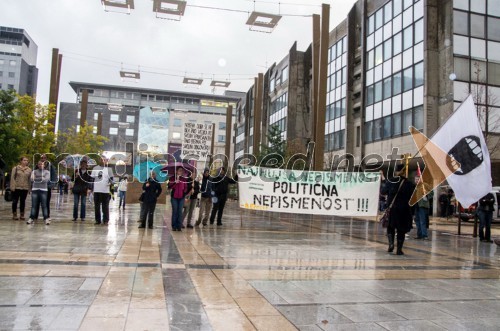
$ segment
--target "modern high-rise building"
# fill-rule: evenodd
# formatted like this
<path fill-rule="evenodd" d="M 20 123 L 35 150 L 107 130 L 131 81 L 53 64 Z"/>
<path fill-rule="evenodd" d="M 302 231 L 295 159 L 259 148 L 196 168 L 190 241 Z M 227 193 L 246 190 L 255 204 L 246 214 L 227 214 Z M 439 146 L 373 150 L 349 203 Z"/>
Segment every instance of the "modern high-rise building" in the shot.
<path fill-rule="evenodd" d="M 140 152 L 156 155 L 172 154 L 181 148 L 184 137 L 184 123 L 210 125 L 215 124 L 214 154 L 225 154 L 226 138 L 232 143 L 233 137 L 226 137 L 226 115 L 228 106 L 232 106 L 233 112 L 233 124 L 237 104 L 245 94 L 240 92 L 226 91 L 225 95 L 216 95 L 110 85 L 76 82 L 69 82 L 71 86 L 77 95 L 77 103 L 71 103 L 61 102 L 57 116 L 58 120 L 58 132 L 65 132 L 72 127 L 78 132 L 80 128 L 82 109 L 83 91 L 88 90 L 88 101 L 85 121 L 90 125 L 94 125 L 94 131 L 109 139 L 103 146 L 103 150 L 110 155 L 114 153 L 136 153 Z M 206 159 L 200 159 L 197 163 L 197 168 L 202 169 L 206 164 Z M 232 148 L 229 157 L 232 163 L 234 154 Z M 211 145 L 211 140 L 206 144 Z"/>
<path fill-rule="evenodd" d="M 329 32 L 328 69 L 324 153 L 325 169 L 330 169 L 334 155 L 352 154 L 357 165 L 365 166 L 366 156 L 376 154 L 386 158 L 394 147 L 399 148 L 398 154 L 415 154 L 417 150 L 407 127 L 414 126 L 430 138 L 468 95 L 472 93 L 478 109 L 478 113 L 492 157 L 492 174 L 495 185 L 500 183 L 500 0 L 444 0 L 440 1 L 420 0 L 359 0 L 354 5 L 345 20 Z M 310 133 L 314 127 L 310 95 L 312 88 L 311 45 L 303 54 L 301 65 L 306 66 L 292 79 L 292 64 L 289 65 L 288 74 L 279 71 L 292 59 L 292 51 L 278 64 L 273 65 L 264 76 L 262 106 L 262 141 L 265 142 L 268 126 L 274 123 L 278 124 L 288 142 L 295 137 L 304 137 L 302 144 L 314 139 Z M 253 131 L 243 130 L 253 126 L 253 113 L 256 87 L 252 86 L 247 96 L 245 106 L 238 111 L 246 116 L 237 117 L 237 153 L 248 152 L 251 139 L 245 140 Z M 298 116 L 289 111 L 299 108 L 303 113 Z M 300 91 L 295 99 L 291 97 L 291 91 Z M 410 164 L 415 170 L 418 158 Z"/>
<path fill-rule="evenodd" d="M 35 96 L 37 87 L 38 69 L 36 66 L 38 48 L 33 39 L 29 36 L 25 30 L 16 28 L 0 26 L 0 89 L 4 90 L 15 89 L 19 95 L 23 95 L 27 94 L 31 96 Z"/>

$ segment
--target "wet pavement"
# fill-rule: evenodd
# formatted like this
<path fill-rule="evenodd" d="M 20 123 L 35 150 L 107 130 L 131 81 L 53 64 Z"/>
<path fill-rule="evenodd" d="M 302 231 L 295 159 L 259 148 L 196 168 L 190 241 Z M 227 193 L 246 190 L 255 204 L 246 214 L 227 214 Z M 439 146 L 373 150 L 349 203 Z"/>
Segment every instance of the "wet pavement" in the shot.
<path fill-rule="evenodd" d="M 405 243 L 404 257 L 386 253 L 386 236 L 376 222 L 368 220 L 240 211 L 233 202 L 227 205 L 221 228 L 215 225 L 176 232 L 170 232 L 170 210 L 167 205 L 157 205 L 154 229 L 138 229 L 139 204 L 132 204 L 121 210 L 116 201 L 112 201 L 109 226 L 93 224 L 93 205 L 87 204 L 87 221 L 72 223 L 72 197 L 52 195 L 52 225 L 46 226 L 41 221 L 31 225 L 12 220 L 10 205 L 0 198 L 0 330 L 305 330 L 498 330 L 500 323 L 500 251 L 495 244 L 483 243 L 467 234 L 473 232 L 470 224 L 463 225 L 461 236 L 457 236 L 454 220 L 437 219 L 431 223 L 430 241 L 413 240 L 413 231 Z M 492 236 L 500 235 L 497 224 Z"/>

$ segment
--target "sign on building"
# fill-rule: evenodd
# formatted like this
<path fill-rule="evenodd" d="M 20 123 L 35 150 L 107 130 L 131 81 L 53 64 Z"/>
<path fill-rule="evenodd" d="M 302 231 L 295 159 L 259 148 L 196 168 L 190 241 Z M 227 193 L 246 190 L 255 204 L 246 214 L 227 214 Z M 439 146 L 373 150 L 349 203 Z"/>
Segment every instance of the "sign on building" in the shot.
<path fill-rule="evenodd" d="M 212 124 L 201 124 L 197 123 L 185 122 L 184 126 L 181 157 L 182 159 L 189 158 L 193 159 L 197 157 L 200 159 L 205 159 L 209 155 L 210 149 L 210 145 L 212 137 Z"/>

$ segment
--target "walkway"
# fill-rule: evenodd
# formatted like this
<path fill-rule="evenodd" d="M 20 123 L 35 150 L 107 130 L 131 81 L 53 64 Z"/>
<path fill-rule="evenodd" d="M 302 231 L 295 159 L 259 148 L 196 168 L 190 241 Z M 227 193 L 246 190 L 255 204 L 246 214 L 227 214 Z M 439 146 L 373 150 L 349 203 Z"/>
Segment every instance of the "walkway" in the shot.
<path fill-rule="evenodd" d="M 92 210 L 84 223 L 72 223 L 72 197 L 59 199 L 55 193 L 52 206 L 53 223 L 49 227 L 39 223 L 31 225 L 11 220 L 10 205 L 1 199 L 0 206 L 0 330 L 308 330 L 497 330 L 500 323 L 500 251 L 495 244 L 481 243 L 470 236 L 455 236 L 456 226 L 443 220 L 431 225 L 431 241 L 408 239 L 405 244 L 405 257 L 387 254 L 385 234 L 374 221 L 241 212 L 231 203 L 227 208 L 223 225 L 171 233 L 169 213 L 164 205 L 157 208 L 155 230 L 137 228 L 138 205 L 129 205 L 125 211 L 117 209 L 117 201 L 111 208 L 110 226 L 94 226 Z M 462 233 L 471 233 L 471 225 L 464 225 Z M 498 227 L 493 234 L 500 235 Z"/>

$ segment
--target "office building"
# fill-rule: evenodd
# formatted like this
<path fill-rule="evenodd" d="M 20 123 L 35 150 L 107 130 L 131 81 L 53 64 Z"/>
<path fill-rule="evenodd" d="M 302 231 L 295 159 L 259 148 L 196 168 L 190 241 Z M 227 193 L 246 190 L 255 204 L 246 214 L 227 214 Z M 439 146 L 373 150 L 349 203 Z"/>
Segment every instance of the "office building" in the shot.
<path fill-rule="evenodd" d="M 5 90 L 14 89 L 18 94 L 23 95 L 27 94 L 33 97 L 36 93 L 37 85 L 38 69 L 36 66 L 38 48 L 33 39 L 29 36 L 25 30 L 16 28 L 0 26 L 0 89 Z"/>
<path fill-rule="evenodd" d="M 100 134 L 108 139 L 102 149 L 108 153 L 136 153 L 140 152 L 152 155 L 161 155 L 174 152 L 182 147 L 184 123 L 190 123 L 215 125 L 215 135 L 214 154 L 224 154 L 227 138 L 232 143 L 232 137 L 226 138 L 226 114 L 229 105 L 233 106 L 233 119 L 236 109 L 236 105 L 244 93 L 226 91 L 226 95 L 216 95 L 121 86 L 76 82 L 69 82 L 71 86 L 77 95 L 77 103 L 71 103 L 61 102 L 58 114 L 58 132 L 64 132 L 73 127 L 77 132 L 80 128 L 81 110 L 81 104 L 84 90 L 88 90 L 88 102 L 86 118 L 87 123 L 94 126 L 94 132 L 97 134 L 100 126 Z M 202 169 L 206 164 L 205 159 L 197 161 L 197 168 Z M 98 123 L 100 115 L 102 123 Z M 231 148 L 231 163 L 233 153 Z"/>

